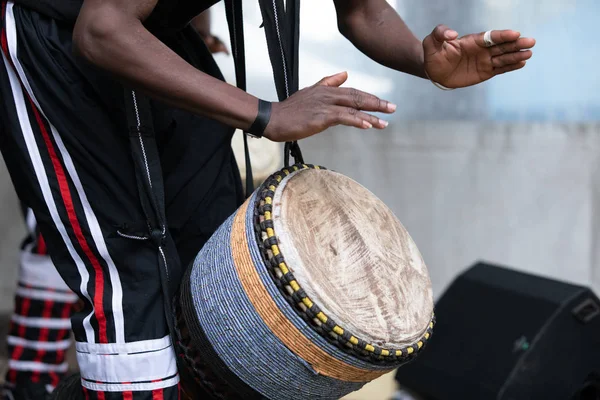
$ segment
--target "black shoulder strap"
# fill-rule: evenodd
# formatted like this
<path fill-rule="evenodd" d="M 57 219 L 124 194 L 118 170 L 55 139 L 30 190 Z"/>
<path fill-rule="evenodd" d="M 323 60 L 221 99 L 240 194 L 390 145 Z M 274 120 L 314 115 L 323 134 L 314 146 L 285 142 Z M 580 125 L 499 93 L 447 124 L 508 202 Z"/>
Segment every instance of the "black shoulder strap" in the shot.
<path fill-rule="evenodd" d="M 275 83 L 279 100 L 283 101 L 293 93 L 291 84 L 292 72 L 292 65 L 290 62 L 290 53 L 292 49 L 289 44 L 291 28 L 288 24 L 287 15 L 285 12 L 283 0 L 259 0 L 269 55 L 271 61 Z"/>
<path fill-rule="evenodd" d="M 243 12 L 241 0 L 225 0 L 226 14 L 230 33 L 230 37 L 232 52 L 234 59 L 237 87 L 245 91 L 247 87 L 245 60 L 244 31 L 243 30 Z M 251 161 L 250 156 L 247 137 L 244 133 L 243 137 L 245 158 L 246 176 L 246 197 L 250 196 L 254 190 L 254 186 Z"/>
<path fill-rule="evenodd" d="M 291 89 L 291 94 L 292 94 L 299 90 L 299 57 L 300 11 L 300 4 L 299 0 L 287 0 L 286 9 L 287 21 L 286 25 L 290 31 L 288 34 L 290 38 L 290 63 L 292 70 L 291 74 L 292 80 Z"/>
<path fill-rule="evenodd" d="M 297 91 L 299 86 L 298 69 L 300 4 L 300 0 L 286 0 L 285 5 L 283 0 L 259 0 L 267 44 L 279 100 L 283 101 Z M 239 88 L 246 90 L 246 81 L 243 27 L 242 0 L 225 0 L 226 10 L 232 45 L 232 52 L 234 56 L 237 84 Z M 285 144 L 284 157 L 285 166 L 289 166 L 289 154 L 293 156 L 296 162 L 304 162 L 297 142 L 289 142 Z M 244 136 L 246 155 L 246 170 L 250 171 L 250 162 L 246 136 Z"/>
<path fill-rule="evenodd" d="M 299 85 L 299 65 L 298 61 L 299 47 L 300 0 L 286 0 L 285 5 L 283 0 L 259 0 L 266 38 L 279 100 L 282 101 L 296 92 Z M 289 155 L 293 157 L 296 163 L 304 163 L 298 142 L 286 142 L 284 149 L 284 165 L 289 167 Z"/>

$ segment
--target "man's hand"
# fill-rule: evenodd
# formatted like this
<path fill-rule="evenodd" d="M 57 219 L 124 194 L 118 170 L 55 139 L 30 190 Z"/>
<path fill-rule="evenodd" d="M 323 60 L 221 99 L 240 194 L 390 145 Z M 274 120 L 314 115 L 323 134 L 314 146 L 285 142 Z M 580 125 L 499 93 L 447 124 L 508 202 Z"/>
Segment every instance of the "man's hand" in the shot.
<path fill-rule="evenodd" d="M 222 52 L 229 55 L 229 51 L 226 45 L 222 42 L 220 38 L 216 36 L 211 33 L 211 13 L 209 8 L 194 18 L 191 22 L 192 25 L 196 30 L 202 38 L 208 48 L 210 52 L 214 54 Z"/>
<path fill-rule="evenodd" d="M 491 32 L 491 38 L 495 45 L 487 48 L 484 41 L 484 33 L 472 34 L 458 38 L 458 33 L 443 25 L 438 25 L 433 32 L 423 40 L 424 60 L 424 67 L 430 79 L 450 88 L 458 88 L 474 85 L 485 81 L 497 75 L 523 68 L 528 60 L 532 55 L 531 49 L 535 44 L 535 40 L 531 38 L 521 38 L 519 32 L 508 30 L 495 30 Z"/>
<path fill-rule="evenodd" d="M 264 132 L 264 136 L 272 141 L 281 142 L 299 140 L 321 132 L 334 125 L 345 125 L 365 129 L 373 128 L 384 129 L 389 123 L 363 111 L 389 113 L 395 112 L 396 106 L 371 94 L 354 89 L 340 87 L 348 78 L 347 72 L 343 72 L 323 79 L 314 85 L 297 92 L 282 102 L 273 103 L 271 119 Z"/>
<path fill-rule="evenodd" d="M 210 34 L 207 36 L 203 37 L 203 39 L 210 52 L 214 54 L 220 53 L 224 53 L 229 56 L 229 51 L 227 47 L 221 39 L 214 35 Z"/>

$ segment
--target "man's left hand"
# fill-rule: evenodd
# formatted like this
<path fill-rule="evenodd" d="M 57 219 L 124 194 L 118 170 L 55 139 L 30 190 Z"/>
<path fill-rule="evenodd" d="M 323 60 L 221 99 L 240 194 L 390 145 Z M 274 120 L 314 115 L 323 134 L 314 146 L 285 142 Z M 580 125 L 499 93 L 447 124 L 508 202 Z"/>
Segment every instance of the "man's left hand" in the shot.
<path fill-rule="evenodd" d="M 438 25 L 431 34 L 423 40 L 424 60 L 424 67 L 430 79 L 448 88 L 458 88 L 474 85 L 485 81 L 497 75 L 523 68 L 532 54 L 531 48 L 535 45 L 535 40 L 531 38 L 521 38 L 520 33 L 512 30 L 491 30 L 491 40 L 495 44 L 487 48 L 483 33 L 471 34 L 459 38 L 458 33 L 443 25 Z"/>
<path fill-rule="evenodd" d="M 226 45 L 222 42 L 220 38 L 214 35 L 210 34 L 211 35 L 204 36 L 203 39 L 208 48 L 211 53 L 215 54 L 220 53 L 224 53 L 229 56 L 229 51 Z"/>

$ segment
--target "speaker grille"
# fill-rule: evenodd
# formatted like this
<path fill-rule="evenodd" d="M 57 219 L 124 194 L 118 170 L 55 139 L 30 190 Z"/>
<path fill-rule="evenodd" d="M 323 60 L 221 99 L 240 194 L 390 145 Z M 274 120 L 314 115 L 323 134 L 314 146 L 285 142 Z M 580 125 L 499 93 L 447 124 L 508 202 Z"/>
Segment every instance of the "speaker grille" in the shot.
<path fill-rule="evenodd" d="M 435 332 L 427 350 L 411 364 L 399 369 L 396 379 L 402 384 L 421 393 L 429 395 L 431 399 L 496 399 L 521 357 L 527 354 L 532 342 L 545 324 L 555 316 L 561 304 L 573 299 L 583 288 L 521 273 L 504 268 L 479 263 L 467 271 L 454 282 L 436 304 L 437 323 Z"/>

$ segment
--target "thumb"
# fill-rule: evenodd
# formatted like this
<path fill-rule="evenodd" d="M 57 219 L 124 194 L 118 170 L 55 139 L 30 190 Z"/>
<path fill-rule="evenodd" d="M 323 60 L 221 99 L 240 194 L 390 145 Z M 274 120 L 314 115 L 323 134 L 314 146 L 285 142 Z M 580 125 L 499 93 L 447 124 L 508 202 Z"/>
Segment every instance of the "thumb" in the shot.
<path fill-rule="evenodd" d="M 229 55 L 230 54 L 228 49 L 226 45 L 224 43 L 220 42 L 216 45 L 215 53 L 219 53 L 221 52 L 227 54 L 225 55 Z"/>
<path fill-rule="evenodd" d="M 441 24 L 436 26 L 430 36 L 433 40 L 434 44 L 437 47 L 441 46 L 445 41 L 452 40 L 456 39 L 458 37 L 458 33 L 456 31 L 452 30 L 445 25 Z"/>
<path fill-rule="evenodd" d="M 317 82 L 315 86 L 323 86 L 338 87 L 342 85 L 343 83 L 347 81 L 348 77 L 348 73 L 346 72 L 341 72 L 334 75 L 326 77 Z"/>

